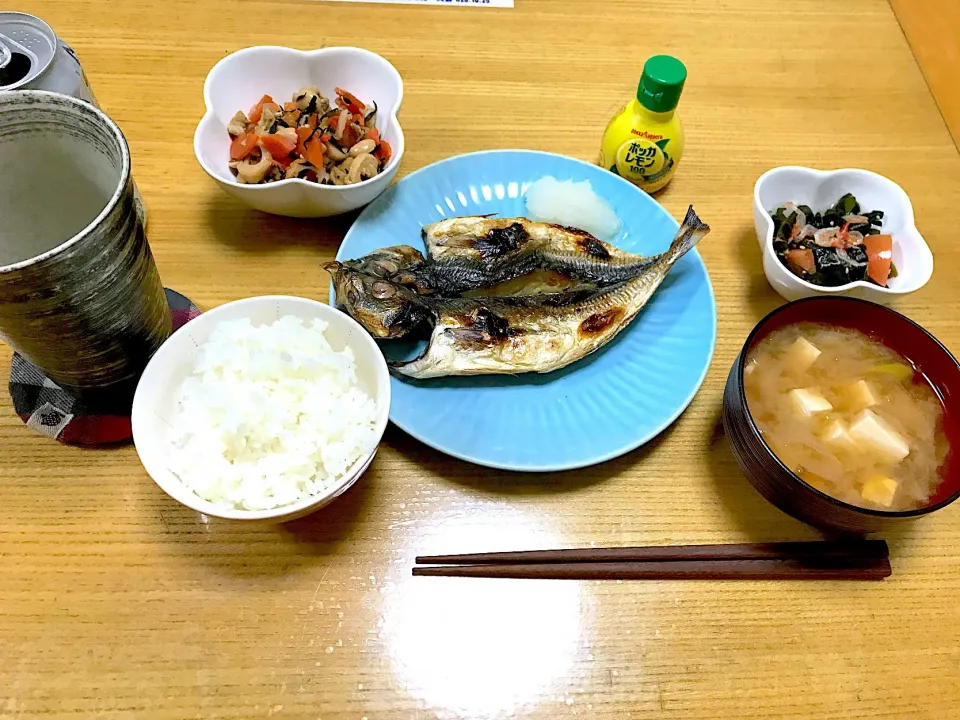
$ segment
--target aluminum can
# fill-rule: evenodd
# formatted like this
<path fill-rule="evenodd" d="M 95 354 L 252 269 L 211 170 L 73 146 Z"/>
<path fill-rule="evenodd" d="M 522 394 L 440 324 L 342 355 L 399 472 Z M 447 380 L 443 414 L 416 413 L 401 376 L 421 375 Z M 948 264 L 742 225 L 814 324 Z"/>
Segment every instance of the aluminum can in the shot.
<path fill-rule="evenodd" d="M 77 56 L 73 49 L 57 36 L 53 29 L 41 19 L 25 13 L 0 11 L 0 91 L 22 89 L 43 90 L 71 96 L 91 104 L 101 110 Z M 134 183 L 134 194 L 135 206 L 142 222 L 146 225 L 146 210 L 141 196 Z"/>

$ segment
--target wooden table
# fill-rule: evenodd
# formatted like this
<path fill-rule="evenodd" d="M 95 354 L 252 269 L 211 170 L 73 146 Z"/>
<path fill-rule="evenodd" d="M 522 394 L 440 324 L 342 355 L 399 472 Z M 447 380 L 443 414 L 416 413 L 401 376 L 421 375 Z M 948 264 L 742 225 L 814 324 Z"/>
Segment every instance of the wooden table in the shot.
<path fill-rule="evenodd" d="M 889 0 L 922 70 L 956 144 L 960 145 L 960 86 L 955 81 L 957 71 L 960 64 L 960 5 L 952 0 Z"/>
<path fill-rule="evenodd" d="M 680 106 L 690 138 L 678 175 L 660 200 L 677 217 L 692 200 L 715 231 L 701 247 L 720 307 L 719 341 L 709 378 L 676 426 L 645 448 L 591 470 L 550 476 L 520 476 L 494 472 L 449 459 L 390 428 L 378 459 L 359 485 L 325 511 L 285 527 L 238 528 L 201 518 L 165 496 L 143 472 L 132 448 L 94 451 L 62 447 L 27 430 L 0 398 L 0 717 L 425 719 L 430 718 L 960 718 L 960 504 L 891 536 L 896 575 L 882 584 L 540 582 L 413 579 L 409 567 L 418 552 L 811 538 L 816 534 L 767 505 L 739 474 L 718 424 L 722 383 L 749 328 L 780 302 L 764 281 L 751 220 L 752 184 L 762 171 L 780 164 L 869 167 L 900 182 L 913 199 L 920 228 L 935 250 L 937 268 L 931 284 L 898 306 L 960 352 L 957 221 L 960 158 L 886 0 L 696 0 L 619 1 L 523 0 L 507 11 L 301 2 L 27 0 L 18 8 L 44 17 L 77 49 L 100 100 L 131 141 L 136 179 L 150 206 L 149 237 L 165 282 L 207 308 L 251 294 L 286 293 L 326 299 L 327 280 L 318 265 L 332 256 L 351 218 L 325 222 L 285 220 L 251 212 L 219 191 L 193 160 L 191 134 L 203 111 L 201 88 L 206 71 L 226 53 L 252 44 L 359 44 L 389 57 L 405 78 L 403 174 L 452 154 L 488 148 L 531 147 L 592 159 L 607 115 L 634 89 L 645 56 L 666 50 L 683 58 L 691 76 Z"/>

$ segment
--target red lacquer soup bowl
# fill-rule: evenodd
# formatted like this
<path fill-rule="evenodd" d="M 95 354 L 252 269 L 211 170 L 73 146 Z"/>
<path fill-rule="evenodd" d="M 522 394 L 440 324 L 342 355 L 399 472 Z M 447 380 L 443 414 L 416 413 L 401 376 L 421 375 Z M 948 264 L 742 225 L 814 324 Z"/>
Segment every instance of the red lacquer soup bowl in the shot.
<path fill-rule="evenodd" d="M 723 419 L 725 431 L 741 469 L 757 490 L 775 506 L 802 521 L 828 531 L 862 534 L 878 531 L 928 514 L 949 505 L 960 495 L 960 365 L 947 349 L 923 328 L 904 316 L 886 307 L 866 301 L 847 297 L 816 297 L 787 304 L 770 313 L 754 329 L 746 341 L 728 376 L 723 399 Z M 941 399 L 945 412 L 942 424 L 951 450 L 941 468 L 943 481 L 926 507 L 905 511 L 887 511 L 863 508 L 838 500 L 809 485 L 782 463 L 764 441 L 749 411 L 745 395 L 743 375 L 747 356 L 756 345 L 771 333 L 783 327 L 804 322 L 818 323 L 856 330 L 887 346 L 911 362 L 926 378 Z"/>

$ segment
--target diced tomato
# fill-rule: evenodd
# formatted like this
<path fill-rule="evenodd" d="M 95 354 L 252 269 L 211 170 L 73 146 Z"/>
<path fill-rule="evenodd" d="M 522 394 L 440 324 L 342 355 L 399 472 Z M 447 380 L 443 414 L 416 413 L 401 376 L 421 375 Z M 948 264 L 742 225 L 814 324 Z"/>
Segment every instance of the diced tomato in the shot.
<path fill-rule="evenodd" d="M 363 138 L 372 140 L 376 143 L 380 143 L 380 137 L 379 130 L 375 127 L 367 130 Z"/>
<path fill-rule="evenodd" d="M 257 135 L 253 133 L 250 133 L 238 136 L 232 141 L 230 149 L 230 156 L 232 160 L 241 160 L 247 157 L 257 146 Z"/>
<path fill-rule="evenodd" d="M 892 252 L 892 235 L 868 235 L 864 239 L 868 260 L 867 276 L 881 287 L 886 287 L 891 272 Z"/>
<path fill-rule="evenodd" d="M 385 141 L 381 141 L 373 154 L 376 157 L 384 164 L 388 163 L 392 155 L 392 148 L 389 143 Z"/>
<path fill-rule="evenodd" d="M 279 160 L 288 156 L 296 149 L 297 143 L 284 135 L 274 134 L 261 136 L 259 139 L 261 146 L 268 151 L 275 160 Z"/>
<path fill-rule="evenodd" d="M 812 274 L 816 272 L 816 268 L 814 256 L 812 250 L 802 248 L 798 249 L 789 250 L 785 253 L 785 257 L 788 263 L 806 273 Z"/>
<path fill-rule="evenodd" d="M 323 167 L 324 155 L 325 149 L 323 143 L 315 137 L 306 144 L 304 156 L 306 160 L 316 167 L 321 168 Z"/>
<path fill-rule="evenodd" d="M 296 148 L 297 152 L 302 156 L 305 156 L 306 150 L 304 144 L 313 132 L 313 130 L 308 126 L 303 126 L 296 129 L 298 140 Z"/>
<path fill-rule="evenodd" d="M 265 103 L 274 103 L 272 97 L 268 95 L 264 95 L 248 113 L 248 119 L 253 123 L 258 123 L 262 116 L 262 108 Z"/>

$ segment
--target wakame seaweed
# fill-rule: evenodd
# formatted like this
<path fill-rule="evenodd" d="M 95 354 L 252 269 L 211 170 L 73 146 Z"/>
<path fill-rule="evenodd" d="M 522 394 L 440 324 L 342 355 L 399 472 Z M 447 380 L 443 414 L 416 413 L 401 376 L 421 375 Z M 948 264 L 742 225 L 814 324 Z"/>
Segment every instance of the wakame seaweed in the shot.
<path fill-rule="evenodd" d="M 773 247 L 781 263 L 797 276 L 815 285 L 826 287 L 834 287 L 869 278 L 867 272 L 869 262 L 863 237 L 880 234 L 884 215 L 882 210 L 863 211 L 855 196 L 848 192 L 825 210 L 816 213 L 807 205 L 784 204 L 770 213 L 774 226 Z M 890 277 L 896 277 L 896 269 L 891 265 Z"/>

